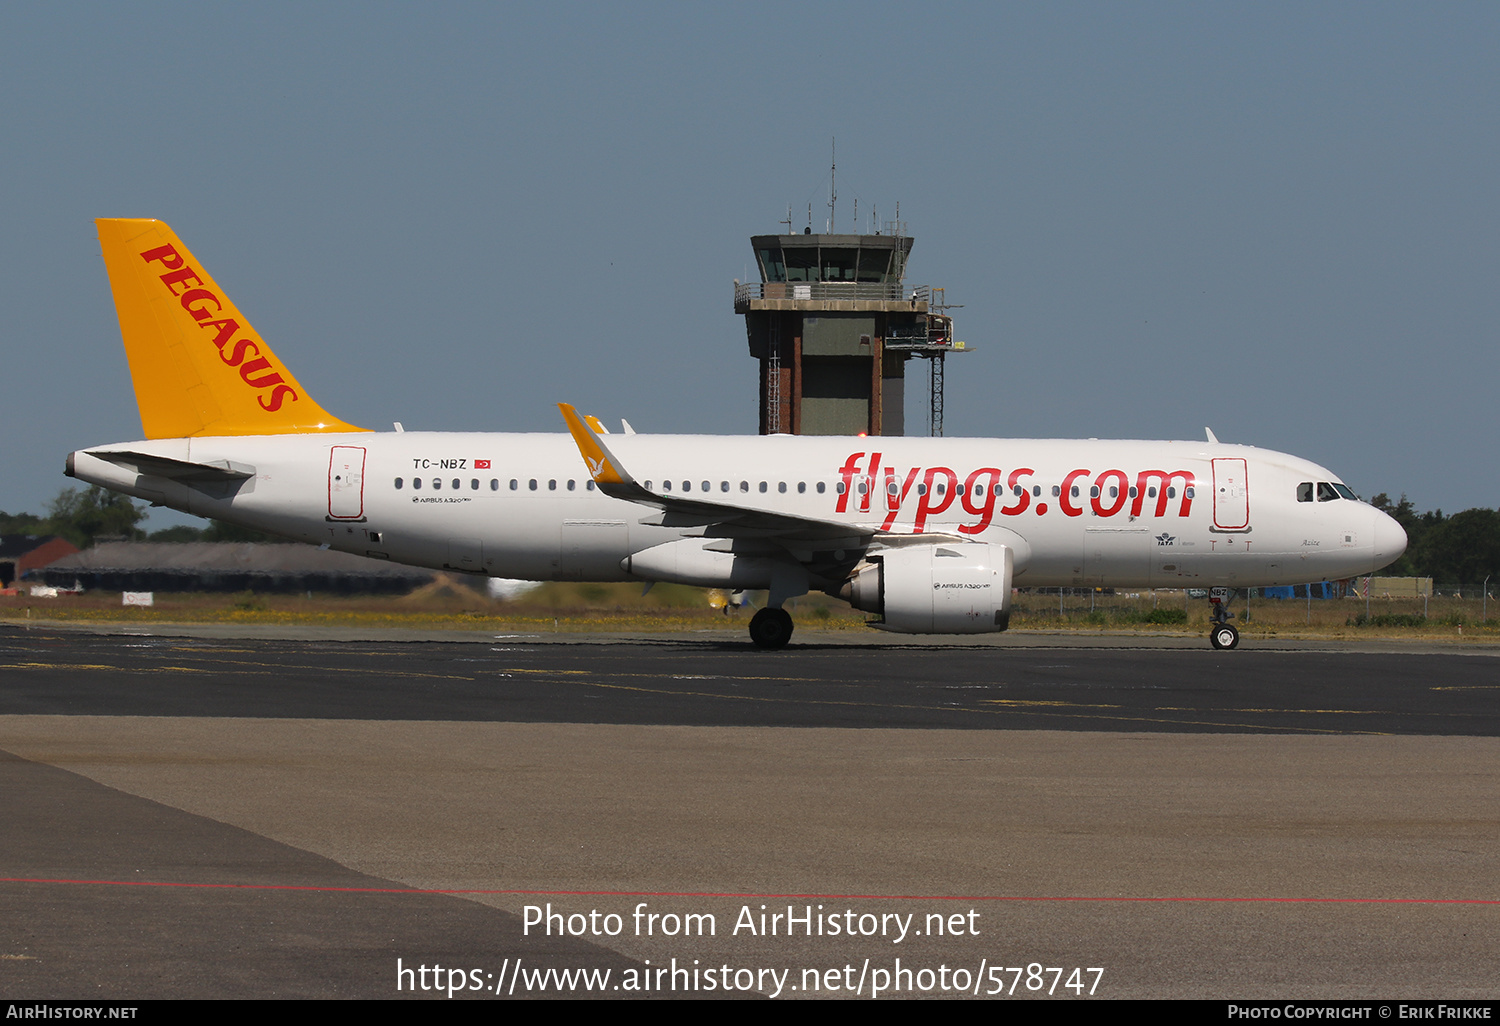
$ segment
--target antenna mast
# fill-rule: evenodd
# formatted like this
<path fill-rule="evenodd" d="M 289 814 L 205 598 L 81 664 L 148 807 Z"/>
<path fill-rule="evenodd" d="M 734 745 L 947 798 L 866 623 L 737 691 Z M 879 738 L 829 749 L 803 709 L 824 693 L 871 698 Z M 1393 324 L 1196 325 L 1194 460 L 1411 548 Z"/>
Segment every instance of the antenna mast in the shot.
<path fill-rule="evenodd" d="M 836 137 L 832 137 L 831 148 L 830 187 L 830 200 L 829 205 L 830 209 L 829 234 L 835 233 L 836 215 Z"/>

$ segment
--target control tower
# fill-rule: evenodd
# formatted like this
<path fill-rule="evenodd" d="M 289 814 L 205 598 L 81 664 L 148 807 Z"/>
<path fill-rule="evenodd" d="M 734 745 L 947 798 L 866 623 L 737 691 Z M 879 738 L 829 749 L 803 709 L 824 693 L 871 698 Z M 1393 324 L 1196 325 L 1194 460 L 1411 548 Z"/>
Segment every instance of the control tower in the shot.
<path fill-rule="evenodd" d="M 887 222 L 884 231 L 873 234 L 796 234 L 755 236 L 751 238 L 761 282 L 735 283 L 735 313 L 744 315 L 750 354 L 760 361 L 760 434 L 903 435 L 907 427 L 906 364 L 913 358 L 929 359 L 928 428 L 933 435 L 942 435 L 943 362 L 948 353 L 965 351 L 963 342 L 955 343 L 942 289 L 905 285 L 905 272 L 913 242 L 901 222 Z"/>

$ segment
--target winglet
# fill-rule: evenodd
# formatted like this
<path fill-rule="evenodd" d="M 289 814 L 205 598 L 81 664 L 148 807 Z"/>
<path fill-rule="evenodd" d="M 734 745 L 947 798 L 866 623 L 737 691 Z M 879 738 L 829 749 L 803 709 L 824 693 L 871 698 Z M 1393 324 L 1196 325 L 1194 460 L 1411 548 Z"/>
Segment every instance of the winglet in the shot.
<path fill-rule="evenodd" d="M 1206 438 L 1207 442 L 1214 444 L 1218 444 L 1218 440 L 1211 428 L 1205 427 Z"/>
<path fill-rule="evenodd" d="M 559 408 L 594 480 L 606 494 L 634 486 L 634 481 L 574 407 L 565 403 L 559 403 Z"/>

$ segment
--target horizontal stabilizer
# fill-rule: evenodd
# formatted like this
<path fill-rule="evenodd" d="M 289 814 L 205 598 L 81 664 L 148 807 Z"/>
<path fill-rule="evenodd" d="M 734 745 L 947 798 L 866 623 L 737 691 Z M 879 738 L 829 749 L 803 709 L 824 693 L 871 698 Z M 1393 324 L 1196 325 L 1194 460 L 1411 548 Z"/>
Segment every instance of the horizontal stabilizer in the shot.
<path fill-rule="evenodd" d="M 253 466 L 227 460 L 212 461 L 200 463 L 180 460 L 132 451 L 105 450 L 87 452 L 91 456 L 118 465 L 134 468 L 137 473 L 181 481 L 218 481 L 225 482 L 240 481 L 254 477 L 257 472 Z"/>

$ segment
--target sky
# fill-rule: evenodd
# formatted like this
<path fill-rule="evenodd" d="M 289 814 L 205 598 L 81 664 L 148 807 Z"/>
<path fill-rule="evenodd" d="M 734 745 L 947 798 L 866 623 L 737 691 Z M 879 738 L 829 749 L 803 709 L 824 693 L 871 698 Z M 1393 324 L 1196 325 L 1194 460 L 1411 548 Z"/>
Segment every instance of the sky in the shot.
<path fill-rule="evenodd" d="M 908 282 L 946 287 L 960 338 L 977 351 L 947 363 L 948 436 L 1201 438 L 1206 425 L 1222 440 L 1290 452 L 1326 465 L 1362 495 L 1405 493 L 1422 510 L 1498 506 L 1496 401 L 1500 372 L 1500 5 L 1344 3 L 720 4 L 79 4 L 0 5 L 0 181 L 8 230 L 0 254 L 0 354 L 7 384 L 0 462 L 0 510 L 41 512 L 62 487 L 65 454 L 142 432 L 92 219 L 148 216 L 168 221 L 324 409 L 354 424 L 388 430 L 560 431 L 559 400 L 645 432 L 753 434 L 757 371 L 732 303 L 732 280 L 754 276 L 749 236 L 780 231 L 779 220 L 828 229 L 830 144 L 837 139 L 837 231 L 901 215 L 915 241 Z M 924 372 L 909 377 L 909 433 L 923 433 Z M 157 512 L 150 528 L 191 519 Z"/>

